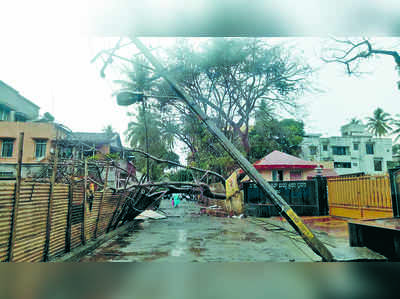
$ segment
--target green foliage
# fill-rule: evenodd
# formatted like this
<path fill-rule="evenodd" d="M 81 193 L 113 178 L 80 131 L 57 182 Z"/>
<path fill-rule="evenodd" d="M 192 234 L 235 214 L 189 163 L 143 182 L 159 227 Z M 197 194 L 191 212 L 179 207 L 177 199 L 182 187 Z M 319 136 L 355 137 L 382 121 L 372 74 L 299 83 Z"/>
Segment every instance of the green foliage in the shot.
<path fill-rule="evenodd" d="M 395 118 L 391 121 L 391 125 L 393 126 L 393 130 L 394 131 L 390 132 L 396 136 L 394 141 L 397 142 L 399 140 L 400 136 L 400 116 L 398 113 Z"/>
<path fill-rule="evenodd" d="M 390 124 L 392 120 L 389 113 L 384 112 L 381 108 L 377 108 L 373 113 L 373 117 L 368 117 L 367 120 L 367 126 L 371 133 L 375 136 L 380 137 L 388 134 L 391 130 Z"/>
<path fill-rule="evenodd" d="M 297 96 L 308 90 L 311 84 L 308 79 L 312 72 L 312 68 L 298 58 L 293 58 L 288 50 L 281 46 L 270 46 L 260 39 L 248 38 L 213 38 L 192 46 L 187 40 L 177 44 L 175 48 L 171 50 L 168 62 L 170 69 L 178 69 L 173 73 L 181 87 L 192 97 L 203 111 L 227 136 L 232 142 L 238 140 L 247 155 L 251 149 L 248 143 L 248 134 L 255 107 L 263 100 L 267 103 L 271 114 L 278 108 L 293 112 L 297 107 L 296 100 Z M 187 144 L 193 154 L 196 150 L 186 134 L 175 133 L 177 137 Z M 162 84 L 158 90 L 168 96 L 176 96 L 173 90 Z M 163 104 L 176 105 L 174 101 L 170 99 Z"/>
<path fill-rule="evenodd" d="M 111 125 L 107 125 L 107 126 L 103 128 L 102 132 L 106 134 L 107 136 L 107 137 L 111 138 L 115 136 L 117 134 L 118 134 L 115 130 Z"/>
<path fill-rule="evenodd" d="M 274 128 L 274 137 L 270 136 L 269 141 L 274 148 L 273 142 L 292 153 L 298 149 L 292 145 L 298 145 L 301 134 L 297 129 L 299 124 L 288 121 L 281 123 L 273 119 L 278 108 L 291 112 L 297 111 L 296 98 L 310 88 L 309 78 L 313 71 L 310 66 L 298 57 L 294 58 L 289 51 L 282 46 L 270 46 L 260 39 L 248 38 L 213 38 L 194 44 L 187 40 L 180 40 L 173 49 L 167 49 L 164 63 L 182 88 L 190 95 L 203 111 L 241 152 L 248 156 L 252 155 L 252 144 L 264 144 L 263 127 Z M 225 151 L 219 143 L 181 101 L 176 99 L 178 95 L 165 80 L 151 79 L 157 76 L 147 67 L 145 61 L 135 59 L 131 67 L 125 69 L 126 80 L 117 81 L 124 90 L 141 91 L 154 95 L 152 99 L 157 99 L 157 103 L 148 109 L 146 114 L 148 135 L 150 140 L 149 154 L 163 158 L 172 152 L 176 139 L 184 143 L 189 150 L 187 160 L 189 164 L 204 169 L 209 169 L 227 175 L 237 167 L 232 159 Z M 144 112 L 139 107 L 136 122 L 130 122 L 126 134 L 131 146 L 145 150 Z M 256 142 L 249 142 L 250 125 L 254 116 L 255 108 L 261 103 L 264 107 L 258 122 Z M 139 170 L 143 171 L 144 159 L 138 157 Z M 256 152 L 260 154 L 262 150 L 260 145 Z M 282 141 L 273 139 L 276 137 L 286 139 Z M 159 173 L 163 172 L 157 168 L 153 171 Z M 280 125 L 286 130 L 279 130 Z"/>
<path fill-rule="evenodd" d="M 120 154 L 118 153 L 112 153 L 104 155 L 108 158 L 115 160 L 116 160 L 120 159 Z"/>
<path fill-rule="evenodd" d="M 400 144 L 396 144 L 392 146 L 392 154 L 395 155 L 399 155 L 400 153 Z"/>
<path fill-rule="evenodd" d="M 303 139 L 304 133 L 304 122 L 291 119 L 278 120 L 272 117 L 266 107 L 265 103 L 263 101 L 258 109 L 257 108 L 256 115 L 255 126 L 250 130 L 249 137 L 251 148 L 250 158 L 251 162 L 259 160 L 274 150 L 280 151 L 297 156 L 300 154 L 301 149 L 300 145 Z"/>
<path fill-rule="evenodd" d="M 352 118 L 349 123 L 349 124 L 354 125 L 362 125 L 362 121 L 360 119 L 356 118 Z"/>
<path fill-rule="evenodd" d="M 159 158 L 179 163 L 179 157 L 176 153 L 172 151 L 170 142 L 167 134 L 163 130 L 160 113 L 152 106 L 145 107 L 139 105 L 138 109 L 138 113 L 136 116 L 136 121 L 129 122 L 128 127 L 125 134 L 132 148 L 140 149 L 147 152 L 146 145 L 146 132 L 147 130 L 148 146 L 148 153 L 158 158 Z M 172 167 L 165 163 L 158 163 L 149 159 L 149 166 L 151 178 L 155 180 L 164 175 L 164 170 Z M 147 159 L 143 155 L 137 154 L 135 164 L 141 173 L 146 173 L 146 163 Z M 130 116 L 134 116 L 134 114 L 129 114 Z"/>
<path fill-rule="evenodd" d="M 194 179 L 191 171 L 187 169 L 180 169 L 170 174 L 169 177 L 170 181 L 193 181 L 193 179 Z"/>
<path fill-rule="evenodd" d="M 89 161 L 96 161 L 101 160 L 101 156 L 99 154 L 95 154 L 97 155 L 87 157 L 86 159 Z"/>

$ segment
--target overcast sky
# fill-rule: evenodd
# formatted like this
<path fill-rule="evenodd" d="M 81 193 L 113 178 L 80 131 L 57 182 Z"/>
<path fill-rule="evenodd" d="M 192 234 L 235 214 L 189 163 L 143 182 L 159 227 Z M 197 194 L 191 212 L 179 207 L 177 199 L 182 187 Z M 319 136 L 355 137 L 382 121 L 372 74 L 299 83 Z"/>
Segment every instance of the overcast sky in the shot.
<path fill-rule="evenodd" d="M 98 51 L 105 47 L 112 47 L 114 39 L 74 36 L 31 36 L 31 37 L 3 39 L 2 44 L 8 46 L 0 48 L 0 79 L 16 89 L 23 95 L 41 107 L 41 113 L 48 112 L 52 113 L 58 121 L 77 131 L 99 131 L 109 123 L 121 133 L 126 129 L 128 119 L 126 115 L 127 108 L 117 106 L 112 94 L 114 85 L 111 80 L 118 77 L 115 66 L 106 70 L 107 77 L 103 80 L 99 74 L 102 62 L 91 64 L 90 61 Z M 398 102 L 400 96 L 400 92 L 396 87 L 396 82 L 400 79 L 391 57 L 383 57 L 368 64 L 373 72 L 360 78 L 347 76 L 342 65 L 322 63 L 318 57 L 321 38 L 293 38 L 287 40 L 297 45 L 298 49 L 303 49 L 305 57 L 316 67 L 320 68 L 315 77 L 316 86 L 322 89 L 323 93 L 308 94 L 299 101 L 304 104 L 305 118 L 307 132 L 319 132 L 329 135 L 337 135 L 341 125 L 353 117 L 364 118 L 372 113 L 378 106 L 392 114 L 400 113 Z M 163 44 L 163 39 L 148 39 L 154 44 Z"/>
<path fill-rule="evenodd" d="M 25 22 L 24 26 L 14 31 L 10 29 L 2 32 L 0 52 L 0 79 L 18 90 L 21 94 L 41 107 L 41 113 L 48 112 L 52 113 L 58 121 L 75 131 L 99 132 L 105 126 L 110 124 L 122 135 L 127 126 L 128 118 L 126 114 L 127 108 L 117 106 L 112 94 L 111 78 L 116 78 L 115 68 L 108 68 L 108 78 L 102 79 L 99 74 L 100 64 L 91 64 L 90 61 L 98 51 L 105 47 L 111 48 L 114 40 L 110 39 L 79 34 L 80 23 L 70 19 L 63 19 L 65 7 L 57 7 L 59 14 L 55 14 L 52 19 L 57 26 L 54 30 L 48 26 L 48 22 L 41 24 L 40 15 L 35 18 L 35 26 L 31 31 L 29 22 Z M 400 78 L 394 66 L 393 57 L 383 57 L 369 64 L 372 74 L 359 78 L 348 77 L 345 73 L 343 66 L 332 64 L 328 65 L 321 62 L 318 58 L 322 38 L 297 38 L 291 41 L 296 43 L 298 50 L 304 50 L 304 55 L 312 64 L 320 69 L 316 75 L 317 86 L 325 91 L 323 93 L 308 95 L 300 100 L 304 105 L 306 115 L 304 119 L 307 133 L 322 133 L 326 135 L 339 135 L 340 127 L 353 117 L 364 118 L 370 115 L 378 106 L 392 114 L 400 113 L 399 104 L 400 92 L 395 84 Z M 20 20 L 29 19 L 29 12 L 34 6 L 26 5 L 23 11 L 18 11 Z M 14 20 L 3 11 L 2 20 Z M 378 41 L 382 44 L 393 41 L 382 39 Z M 153 40 L 158 44 L 163 42 Z"/>

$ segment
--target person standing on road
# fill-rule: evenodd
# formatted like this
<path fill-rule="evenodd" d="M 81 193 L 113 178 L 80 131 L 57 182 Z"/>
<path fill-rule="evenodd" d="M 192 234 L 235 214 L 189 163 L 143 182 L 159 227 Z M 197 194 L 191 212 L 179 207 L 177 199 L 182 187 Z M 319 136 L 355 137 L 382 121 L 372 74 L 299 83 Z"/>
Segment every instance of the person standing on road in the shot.
<path fill-rule="evenodd" d="M 174 207 L 178 207 L 179 203 L 180 203 L 180 199 L 178 194 L 174 194 L 174 200 L 173 198 L 174 203 Z"/>

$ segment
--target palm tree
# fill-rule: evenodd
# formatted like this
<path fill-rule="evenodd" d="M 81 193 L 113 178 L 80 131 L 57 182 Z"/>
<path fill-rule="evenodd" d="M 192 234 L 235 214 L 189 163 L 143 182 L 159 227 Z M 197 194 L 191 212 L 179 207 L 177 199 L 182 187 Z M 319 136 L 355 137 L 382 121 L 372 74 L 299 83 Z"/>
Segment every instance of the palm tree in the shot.
<path fill-rule="evenodd" d="M 362 121 L 360 119 L 356 118 L 352 118 L 349 123 L 349 124 L 354 125 L 362 125 Z"/>
<path fill-rule="evenodd" d="M 399 140 L 400 136 L 400 115 L 398 114 L 397 114 L 395 119 L 393 119 L 391 123 L 394 127 L 392 133 L 393 134 L 398 135 L 396 136 L 394 141 L 397 142 Z"/>
<path fill-rule="evenodd" d="M 148 63 L 144 59 L 139 57 L 135 57 L 132 61 L 131 66 L 123 66 L 122 72 L 126 75 L 127 79 L 125 80 L 116 80 L 113 82 L 121 86 L 123 90 L 128 90 L 134 92 L 145 92 L 150 90 L 151 86 L 150 82 L 151 72 Z"/>
<path fill-rule="evenodd" d="M 107 137 L 111 138 L 115 136 L 117 133 L 111 125 L 107 125 L 107 126 L 103 128 L 102 132 L 106 134 L 107 136 Z"/>
<path fill-rule="evenodd" d="M 381 108 L 377 108 L 373 113 L 373 117 L 367 117 L 367 126 L 371 133 L 375 136 L 380 137 L 388 134 L 392 129 L 389 125 L 392 121 L 392 120 L 389 113 L 384 112 Z"/>

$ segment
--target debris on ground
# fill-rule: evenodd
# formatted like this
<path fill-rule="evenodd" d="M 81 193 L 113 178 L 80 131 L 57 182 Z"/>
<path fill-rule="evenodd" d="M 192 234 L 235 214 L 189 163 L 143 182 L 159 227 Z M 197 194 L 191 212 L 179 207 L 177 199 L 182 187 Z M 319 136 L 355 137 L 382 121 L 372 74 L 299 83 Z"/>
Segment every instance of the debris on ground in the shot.
<path fill-rule="evenodd" d="M 167 218 L 167 217 L 156 212 L 152 210 L 146 210 L 143 212 L 134 219 L 140 220 L 153 219 L 163 219 Z"/>

